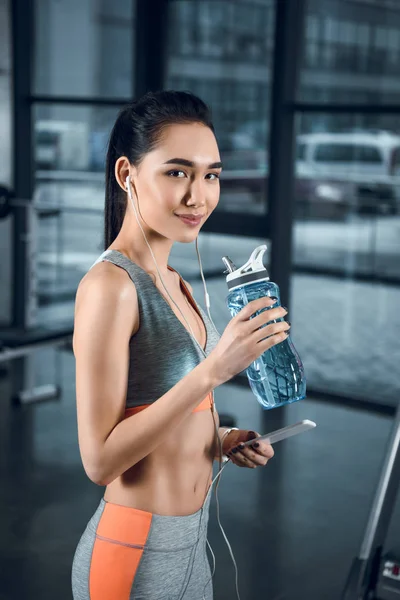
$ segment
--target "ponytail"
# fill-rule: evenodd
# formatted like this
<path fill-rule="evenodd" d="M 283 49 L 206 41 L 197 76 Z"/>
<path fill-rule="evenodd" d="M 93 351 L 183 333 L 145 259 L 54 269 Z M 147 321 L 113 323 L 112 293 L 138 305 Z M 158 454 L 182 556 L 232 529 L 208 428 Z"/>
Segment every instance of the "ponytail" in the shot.
<path fill-rule="evenodd" d="M 115 166 L 118 156 L 113 145 L 112 140 L 114 129 L 110 139 L 106 160 L 106 169 L 104 224 L 104 249 L 107 249 L 114 241 L 121 230 L 126 208 L 126 202 L 123 191 L 120 187 L 115 176 Z"/>

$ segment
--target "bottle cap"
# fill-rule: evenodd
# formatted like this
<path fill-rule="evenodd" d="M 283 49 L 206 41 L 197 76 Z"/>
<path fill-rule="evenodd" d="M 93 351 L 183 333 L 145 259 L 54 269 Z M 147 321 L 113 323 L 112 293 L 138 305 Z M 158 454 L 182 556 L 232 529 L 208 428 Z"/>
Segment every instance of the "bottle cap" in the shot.
<path fill-rule="evenodd" d="M 237 268 L 227 256 L 223 257 L 222 259 L 227 269 L 228 274 L 226 278 L 228 290 L 260 280 L 269 280 L 269 274 L 263 263 L 263 257 L 267 249 L 267 245 L 264 244 L 257 247 L 252 253 L 248 261 L 241 267 Z"/>

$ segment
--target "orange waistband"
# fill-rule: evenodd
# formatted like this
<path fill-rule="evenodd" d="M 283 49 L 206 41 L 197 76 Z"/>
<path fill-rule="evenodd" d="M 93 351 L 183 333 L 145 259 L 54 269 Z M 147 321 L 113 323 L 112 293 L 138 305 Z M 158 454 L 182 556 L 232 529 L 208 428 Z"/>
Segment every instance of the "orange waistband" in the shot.
<path fill-rule="evenodd" d="M 212 396 L 212 392 L 206 396 L 206 398 L 198 405 L 193 409 L 193 413 L 211 409 L 213 401 Z M 133 407 L 127 408 L 125 410 L 125 418 L 133 415 L 138 413 L 147 408 L 151 404 L 144 404 L 146 405 L 141 405 Z"/>

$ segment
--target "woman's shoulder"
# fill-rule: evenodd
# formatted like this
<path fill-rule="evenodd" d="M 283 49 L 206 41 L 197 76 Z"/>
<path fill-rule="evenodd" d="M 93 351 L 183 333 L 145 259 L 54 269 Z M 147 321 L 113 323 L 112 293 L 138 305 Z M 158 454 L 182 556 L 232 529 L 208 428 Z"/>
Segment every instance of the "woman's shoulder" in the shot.
<path fill-rule="evenodd" d="M 111 356 L 126 357 L 131 337 L 136 333 L 139 327 L 139 312 L 135 286 L 124 271 L 110 263 L 100 262 L 90 269 L 81 280 L 78 287 L 75 300 L 73 344 L 74 355 L 78 361 L 86 361 L 89 355 L 93 361 L 99 361 Z"/>
<path fill-rule="evenodd" d="M 137 294 L 135 285 L 124 270 L 107 261 L 102 261 L 94 265 L 83 277 L 79 283 L 76 294 L 75 303 L 75 313 L 82 308 L 96 312 L 120 310 L 132 314 L 137 306 Z"/>

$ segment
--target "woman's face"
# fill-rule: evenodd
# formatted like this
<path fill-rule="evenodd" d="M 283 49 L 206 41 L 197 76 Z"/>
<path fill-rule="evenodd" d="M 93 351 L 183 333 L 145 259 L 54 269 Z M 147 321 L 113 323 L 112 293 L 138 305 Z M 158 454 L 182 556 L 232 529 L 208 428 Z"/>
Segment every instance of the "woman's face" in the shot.
<path fill-rule="evenodd" d="M 202 226 L 218 204 L 220 192 L 219 177 L 221 170 L 220 156 L 215 136 L 209 128 L 199 123 L 191 124 L 175 124 L 167 127 L 157 147 L 145 156 L 138 168 L 133 170 L 131 178 L 136 188 L 140 213 L 146 224 L 160 235 L 173 241 L 192 242 L 197 236 Z"/>

